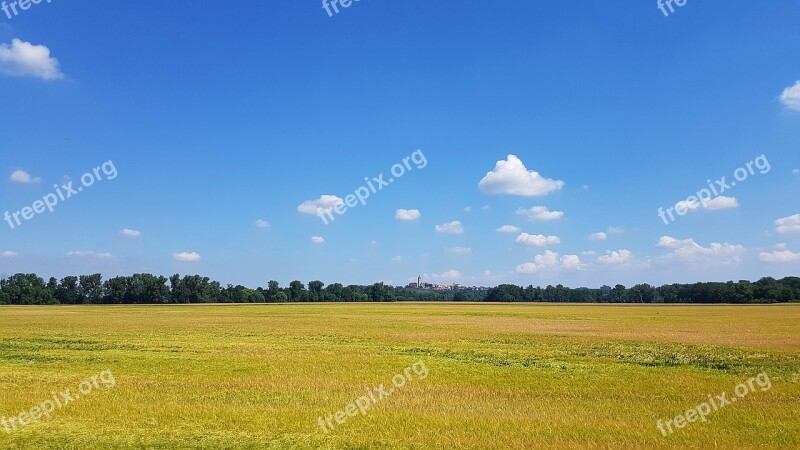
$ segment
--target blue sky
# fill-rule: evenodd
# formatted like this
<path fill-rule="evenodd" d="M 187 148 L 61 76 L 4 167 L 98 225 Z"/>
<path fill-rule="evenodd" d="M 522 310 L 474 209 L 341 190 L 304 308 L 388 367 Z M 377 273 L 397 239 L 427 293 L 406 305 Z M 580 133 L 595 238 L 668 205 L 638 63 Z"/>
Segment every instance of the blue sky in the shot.
<path fill-rule="evenodd" d="M 362 0 L 330 18 L 318 1 L 189 3 L 161 2 L 53 2 L 34 5 L 10 19 L 0 11 L 0 213 L 20 211 L 71 180 L 77 187 L 82 174 L 111 160 L 118 176 L 103 180 L 13 228 L 0 221 L 0 273 L 36 272 L 45 277 L 94 272 L 110 276 L 143 271 L 160 274 L 199 273 L 226 283 L 264 286 L 268 280 L 404 284 L 419 275 L 438 283 L 597 286 L 602 284 L 667 283 L 799 275 L 800 260 L 800 57 L 800 5 L 795 1 L 716 3 L 690 1 L 665 18 L 654 2 L 389 2 Z M 420 149 L 428 165 L 413 169 L 328 225 L 297 208 L 326 194 L 343 198 L 408 156 Z M 736 186 L 665 225 L 658 213 L 706 187 L 706 180 L 727 176 L 762 155 L 771 170 L 756 170 Z M 416 220 L 397 220 L 397 209 L 418 210 Z"/>

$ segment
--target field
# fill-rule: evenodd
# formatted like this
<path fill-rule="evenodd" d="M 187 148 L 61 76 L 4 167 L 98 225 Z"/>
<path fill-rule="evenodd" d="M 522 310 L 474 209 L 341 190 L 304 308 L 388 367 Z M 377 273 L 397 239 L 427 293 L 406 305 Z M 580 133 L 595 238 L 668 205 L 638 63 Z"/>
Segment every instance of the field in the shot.
<path fill-rule="evenodd" d="M 0 448 L 207 448 L 353 448 L 648 448 L 718 447 L 723 448 L 800 448 L 800 305 L 740 306 L 679 306 L 401 303 L 397 304 L 337 304 L 15 307 L 0 307 L 0 417 L 15 417 L 68 388 L 77 393 L 79 384 L 108 369 L 113 375 L 114 387 L 102 385 L 46 417 L 8 433 L 0 427 Z M 656 426 L 724 392 L 731 398 L 735 387 L 762 372 L 768 375 L 772 388 L 755 391 L 665 437 Z M 381 384 L 391 387 L 393 377 L 422 360 L 428 376 L 406 371 L 414 378 L 377 403 L 326 433 L 317 417 L 331 416 Z"/>

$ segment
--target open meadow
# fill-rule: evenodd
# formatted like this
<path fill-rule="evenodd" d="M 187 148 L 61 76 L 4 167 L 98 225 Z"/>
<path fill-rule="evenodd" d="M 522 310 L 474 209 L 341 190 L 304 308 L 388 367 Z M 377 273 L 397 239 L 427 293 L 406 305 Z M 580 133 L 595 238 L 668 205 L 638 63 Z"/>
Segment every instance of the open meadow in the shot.
<path fill-rule="evenodd" d="M 0 418 L 17 417 L 16 430 L 0 430 L 0 448 L 153 448 L 157 449 L 310 448 L 600 448 L 637 447 L 800 448 L 800 305 L 736 306 L 373 303 L 340 304 L 0 307 Z M 733 402 L 669 433 L 660 432 L 655 423 L 670 420 L 724 392 Z M 21 427 L 18 416 L 69 388 L 73 396 L 92 391 Z M 382 385 L 394 391 L 354 414 L 350 405 Z M 749 382 L 755 388 L 738 398 L 734 388 L 761 373 L 768 375 L 769 385 Z M 90 378 L 106 371 L 101 383 Z M 330 416 L 334 427 L 324 426 Z"/>

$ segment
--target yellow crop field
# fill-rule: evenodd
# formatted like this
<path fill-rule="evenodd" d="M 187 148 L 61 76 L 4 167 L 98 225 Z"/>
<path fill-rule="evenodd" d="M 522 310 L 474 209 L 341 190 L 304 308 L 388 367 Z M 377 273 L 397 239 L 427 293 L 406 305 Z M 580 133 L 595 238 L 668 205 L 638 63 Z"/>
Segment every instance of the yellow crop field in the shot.
<path fill-rule="evenodd" d="M 721 448 L 800 447 L 800 305 L 732 306 L 373 303 L 365 304 L 198 305 L 144 306 L 0 307 L 0 448 L 306 449 L 627 448 L 717 447 Z"/>

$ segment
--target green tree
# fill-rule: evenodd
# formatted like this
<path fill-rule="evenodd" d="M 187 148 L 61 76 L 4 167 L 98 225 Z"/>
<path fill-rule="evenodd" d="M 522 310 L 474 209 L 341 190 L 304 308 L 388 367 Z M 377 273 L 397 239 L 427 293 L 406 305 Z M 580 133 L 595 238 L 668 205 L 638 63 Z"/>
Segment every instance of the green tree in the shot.
<path fill-rule="evenodd" d="M 82 275 L 79 277 L 80 281 L 80 294 L 84 303 L 93 304 L 97 304 L 102 303 L 104 295 L 102 279 L 102 275 L 100 274 L 87 275 L 89 276 Z"/>
<path fill-rule="evenodd" d="M 289 300 L 293 302 L 302 302 L 306 301 L 306 292 L 304 284 L 300 281 L 296 280 L 290 283 L 289 290 Z"/>

